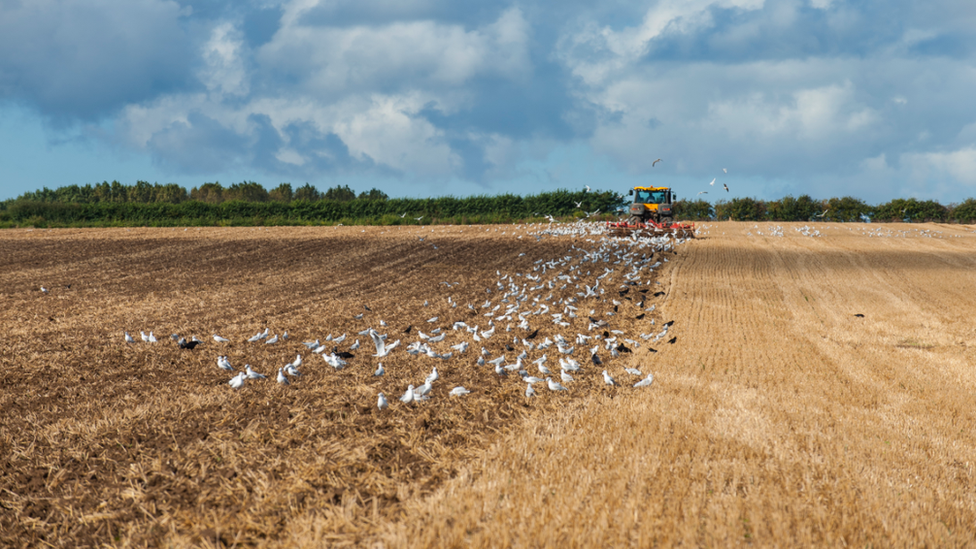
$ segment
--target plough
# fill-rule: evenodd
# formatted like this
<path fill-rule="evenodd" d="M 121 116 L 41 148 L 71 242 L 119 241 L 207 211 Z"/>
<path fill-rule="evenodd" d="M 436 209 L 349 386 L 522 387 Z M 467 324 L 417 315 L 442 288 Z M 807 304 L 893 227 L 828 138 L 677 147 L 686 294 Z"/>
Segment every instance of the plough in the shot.
<path fill-rule="evenodd" d="M 607 222 L 607 228 L 612 236 L 625 237 L 629 237 L 635 234 L 648 237 L 657 236 L 673 235 L 677 237 L 688 238 L 695 238 L 695 227 L 694 223 L 671 222 L 665 221 L 659 223 L 648 219 L 645 223 L 634 223 L 625 221 L 619 222 Z"/>

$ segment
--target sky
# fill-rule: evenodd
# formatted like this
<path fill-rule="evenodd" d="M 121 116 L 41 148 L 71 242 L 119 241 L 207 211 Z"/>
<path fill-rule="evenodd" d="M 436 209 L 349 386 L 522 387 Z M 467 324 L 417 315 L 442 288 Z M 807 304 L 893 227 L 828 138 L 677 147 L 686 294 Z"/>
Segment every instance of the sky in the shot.
<path fill-rule="evenodd" d="M 208 182 L 256 181 L 270 189 L 283 182 L 326 189 L 342 184 L 362 192 L 375 187 L 394 197 L 459 196 L 591 188 L 624 191 L 634 185 L 671 185 L 679 197 L 708 199 L 853 196 L 874 203 L 909 197 L 955 203 L 976 195 L 976 2 L 969 0 L 683 0 L 639 1 L 271 0 L 0 0 L 0 200 L 32 190 L 106 181 L 176 183 L 189 188 Z"/>

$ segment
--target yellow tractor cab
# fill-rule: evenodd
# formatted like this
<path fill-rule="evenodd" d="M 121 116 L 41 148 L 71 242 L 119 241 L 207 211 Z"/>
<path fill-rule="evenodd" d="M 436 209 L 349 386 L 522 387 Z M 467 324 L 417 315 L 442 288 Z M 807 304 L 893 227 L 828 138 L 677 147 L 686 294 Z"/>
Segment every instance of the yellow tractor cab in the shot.
<path fill-rule="evenodd" d="M 669 223 L 673 222 L 672 205 L 677 198 L 673 194 L 671 189 L 667 187 L 635 187 L 628 193 L 635 198 L 630 206 L 628 224 L 646 223 L 649 219 L 659 224 L 664 223 Z"/>

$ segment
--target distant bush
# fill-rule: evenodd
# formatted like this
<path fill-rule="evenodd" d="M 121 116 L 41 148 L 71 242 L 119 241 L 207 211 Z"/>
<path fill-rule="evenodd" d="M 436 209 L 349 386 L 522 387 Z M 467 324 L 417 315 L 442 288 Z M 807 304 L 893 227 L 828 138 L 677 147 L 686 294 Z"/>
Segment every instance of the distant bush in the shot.
<path fill-rule="evenodd" d="M 772 220 L 783 221 L 809 221 L 814 220 L 815 216 L 823 212 L 825 208 L 822 202 L 813 199 L 807 195 L 802 195 L 798 199 L 788 195 L 780 200 L 766 203 L 767 213 L 767 217 Z"/>
<path fill-rule="evenodd" d="M 723 220 L 730 219 L 738 221 L 756 221 L 766 219 L 766 205 L 763 201 L 751 198 L 737 198 L 727 202 L 723 200 L 718 201 L 715 205 L 715 215 L 718 220 Z"/>
<path fill-rule="evenodd" d="M 948 208 L 932 200 L 924 201 L 919 201 L 914 198 L 907 199 L 895 199 L 885 204 L 879 205 L 875 210 L 874 218 L 880 221 L 946 221 L 949 216 Z"/>
<path fill-rule="evenodd" d="M 817 216 L 824 221 L 854 222 L 862 221 L 864 216 L 870 217 L 873 208 L 862 201 L 852 197 L 845 197 L 841 198 L 832 198 L 826 201 L 825 208 L 823 212 Z"/>
<path fill-rule="evenodd" d="M 950 218 L 955 221 L 968 224 L 976 223 L 976 199 L 970 198 L 951 208 L 950 214 Z"/>
<path fill-rule="evenodd" d="M 673 204 L 673 208 L 674 218 L 680 220 L 702 221 L 712 219 L 714 214 L 711 204 L 704 200 L 699 199 L 694 201 L 679 200 Z"/>

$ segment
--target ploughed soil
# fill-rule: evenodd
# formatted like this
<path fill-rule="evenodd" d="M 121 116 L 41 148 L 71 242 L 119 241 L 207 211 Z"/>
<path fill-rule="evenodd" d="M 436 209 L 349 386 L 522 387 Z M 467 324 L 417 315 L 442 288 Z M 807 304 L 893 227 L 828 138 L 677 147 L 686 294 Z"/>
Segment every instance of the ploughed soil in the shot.
<path fill-rule="evenodd" d="M 539 398 L 527 399 L 517 375 L 501 378 L 474 363 L 482 344 L 496 357 L 520 332 L 498 335 L 447 361 L 404 353 L 419 331 L 442 327 L 449 335 L 441 350 L 460 341 L 450 327 L 458 319 L 488 329 L 480 304 L 493 295 L 499 273 L 530 272 L 536 260 L 565 256 L 571 246 L 596 246 L 573 236 L 534 238 L 526 228 L 472 226 L 424 228 L 267 228 L 10 230 L 0 233 L 0 507 L 0 545 L 10 547 L 136 545 L 242 545 L 363 544 L 373 539 L 379 526 L 402 519 L 403 502 L 424 497 L 457 473 L 457 467 L 527 419 L 553 409 L 556 397 L 541 386 Z M 339 349 L 346 352 L 357 338 L 362 345 L 338 372 L 300 342 L 347 334 Z M 233 374 L 216 368 L 216 357 L 225 354 L 236 369 L 249 365 L 269 377 L 234 391 L 227 383 Z M 420 385 L 435 365 L 441 374 L 430 401 L 406 405 L 397 400 L 409 384 Z M 389 357 L 377 359 L 370 337 L 356 334 L 369 326 L 402 343 Z M 285 387 L 273 381 L 278 369 L 302 354 L 301 375 Z M 245 340 L 266 328 L 289 339 L 273 344 Z M 202 339 L 195 350 L 180 350 L 170 334 Z M 458 384 L 473 392 L 463 398 L 449 397 L 447 391 Z M 376 406 L 377 392 L 386 392 L 391 409 L 381 412 Z M 138 332 L 152 330 L 159 342 L 143 343 Z M 560 407 L 586 393 L 559 395 Z M 122 331 L 128 331 L 138 343 L 125 344 Z M 232 339 L 230 343 L 215 343 L 213 333 Z M 540 339 L 557 331 L 542 325 Z M 387 375 L 372 376 L 381 361 Z"/>

